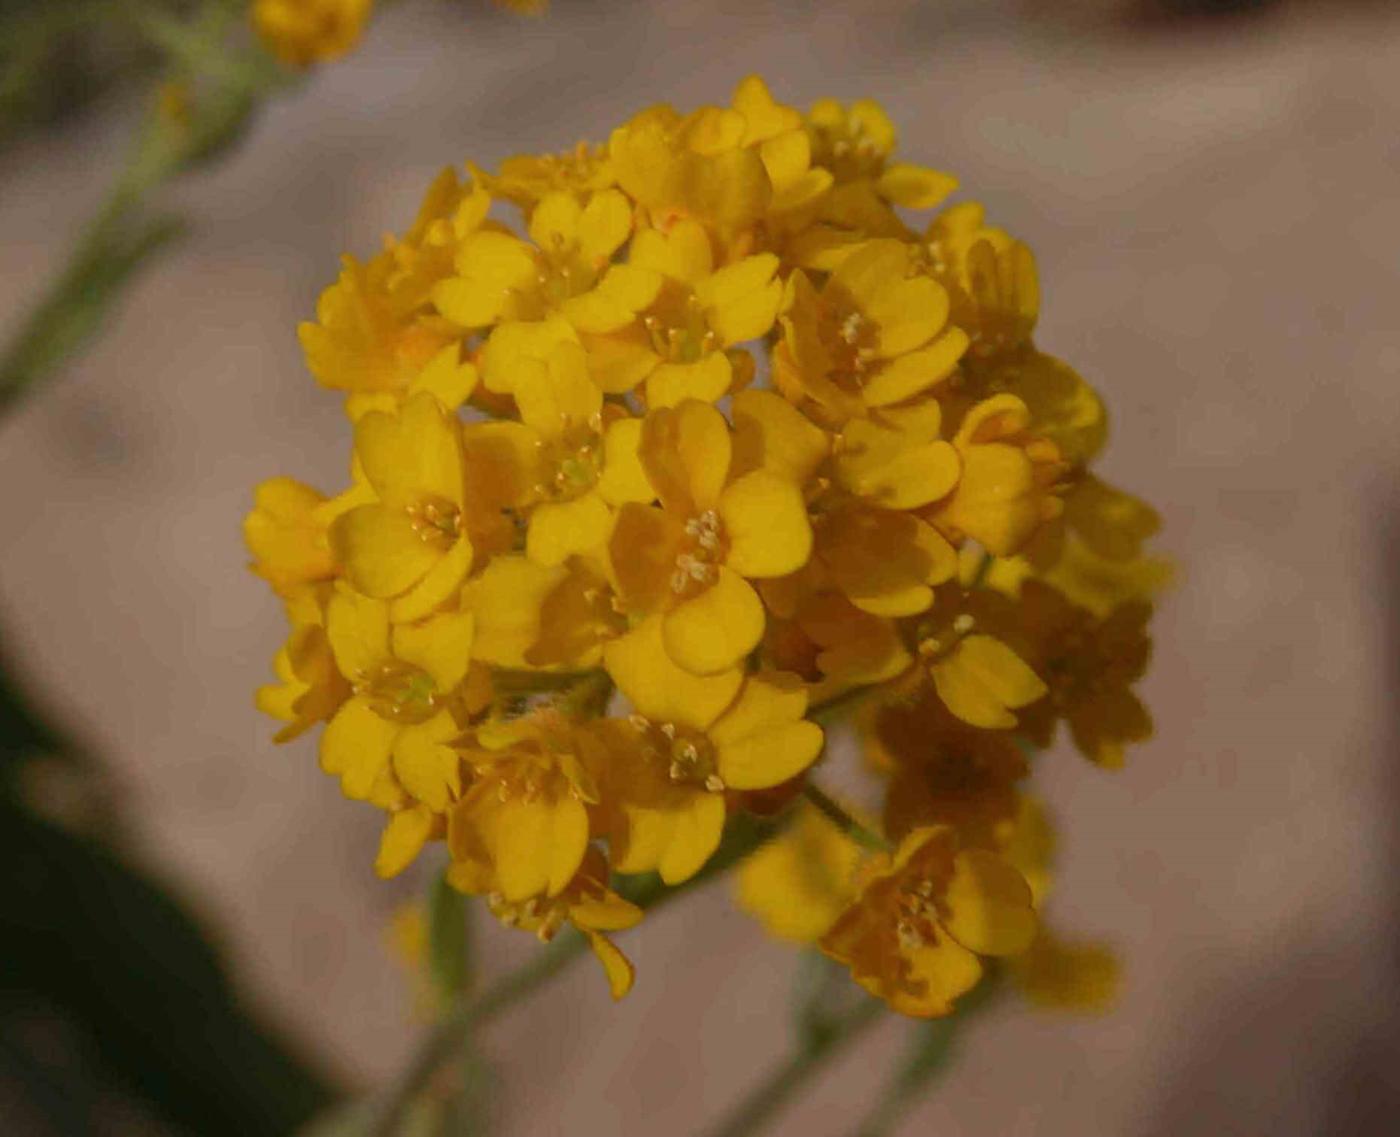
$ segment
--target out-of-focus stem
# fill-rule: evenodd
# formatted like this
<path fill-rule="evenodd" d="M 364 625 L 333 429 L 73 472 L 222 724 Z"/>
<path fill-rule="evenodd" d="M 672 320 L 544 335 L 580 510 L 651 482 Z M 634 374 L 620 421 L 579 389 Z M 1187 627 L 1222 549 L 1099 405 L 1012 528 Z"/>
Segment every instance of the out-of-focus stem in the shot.
<path fill-rule="evenodd" d="M 803 793 L 809 802 L 853 841 L 865 848 L 889 853 L 891 847 L 888 841 L 862 824 L 843 807 L 812 781 L 804 785 Z"/>
<path fill-rule="evenodd" d="M 734 1107 L 710 1133 L 708 1137 L 751 1137 L 760 1132 L 789 1100 L 832 1059 L 882 1017 L 884 1005 L 874 998 L 863 998 L 859 1004 L 795 1051 L 754 1090 Z"/>

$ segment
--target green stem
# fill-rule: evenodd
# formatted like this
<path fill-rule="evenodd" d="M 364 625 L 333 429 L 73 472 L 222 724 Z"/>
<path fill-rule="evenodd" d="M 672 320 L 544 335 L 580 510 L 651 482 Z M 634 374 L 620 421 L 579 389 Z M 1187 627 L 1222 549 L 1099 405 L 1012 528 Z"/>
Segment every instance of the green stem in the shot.
<path fill-rule="evenodd" d="M 529 961 L 494 984 L 481 995 L 448 1014 L 434 1028 L 385 1096 L 366 1132 L 372 1137 L 394 1137 L 399 1131 L 404 1115 L 422 1090 L 441 1067 L 454 1057 L 468 1035 L 557 974 L 586 949 L 588 940 L 570 928 L 558 936 L 543 950 L 535 953 Z"/>
<path fill-rule="evenodd" d="M 852 840 L 863 847 L 874 851 L 891 852 L 891 846 L 887 840 L 862 824 L 824 791 L 814 783 L 808 782 L 802 792 L 810 803 Z"/>
<path fill-rule="evenodd" d="M 846 1047 L 882 1017 L 883 1004 L 874 998 L 863 998 L 857 1006 L 790 1056 L 770 1073 L 767 1079 L 730 1111 L 717 1127 L 710 1131 L 710 1137 L 751 1137 L 759 1132 L 803 1086 Z"/>

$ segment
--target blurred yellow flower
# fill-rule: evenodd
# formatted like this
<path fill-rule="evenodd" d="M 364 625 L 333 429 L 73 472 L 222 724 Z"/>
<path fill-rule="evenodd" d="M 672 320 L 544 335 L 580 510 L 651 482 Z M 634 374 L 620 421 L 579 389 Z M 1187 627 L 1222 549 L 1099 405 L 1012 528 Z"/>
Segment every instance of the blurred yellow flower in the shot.
<path fill-rule="evenodd" d="M 254 27 L 268 50 L 289 66 L 302 67 L 339 58 L 353 49 L 358 42 L 372 7 L 372 0 L 253 0 L 251 16 Z"/>

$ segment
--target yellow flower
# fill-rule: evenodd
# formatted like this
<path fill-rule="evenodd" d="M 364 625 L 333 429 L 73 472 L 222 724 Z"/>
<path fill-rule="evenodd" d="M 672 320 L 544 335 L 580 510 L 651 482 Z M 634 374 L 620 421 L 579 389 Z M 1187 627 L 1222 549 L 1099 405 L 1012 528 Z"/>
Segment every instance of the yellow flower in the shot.
<path fill-rule="evenodd" d="M 813 104 L 806 118 L 815 161 L 831 171 L 840 185 L 870 186 L 882 201 L 905 208 L 920 209 L 935 207 L 958 187 L 955 178 L 931 169 L 906 163 L 889 161 L 897 140 L 895 128 L 883 108 L 872 100 L 858 100 L 846 109 L 835 99 L 822 99 Z"/>
<path fill-rule="evenodd" d="M 972 728 L 950 713 L 939 700 L 926 694 L 912 701 L 892 701 L 874 713 L 872 728 L 866 735 L 866 754 L 871 763 L 888 771 L 891 778 L 884 803 L 884 831 L 896 840 L 915 829 L 938 824 L 954 828 L 962 845 L 996 849 L 1002 830 L 1015 819 L 1019 811 L 1018 783 L 1027 773 L 1027 763 L 1016 741 L 1005 732 Z"/>
<path fill-rule="evenodd" d="M 1000 229 L 985 226 L 983 206 L 970 201 L 948 209 L 933 220 L 924 235 L 923 249 L 935 274 L 949 290 L 955 320 L 972 338 L 967 364 L 972 368 L 1028 344 L 1039 314 L 1040 290 L 1035 260 L 1029 248 Z"/>
<path fill-rule="evenodd" d="M 491 193 L 517 205 L 528 215 L 543 198 L 555 192 L 567 192 L 581 197 L 613 186 L 614 178 L 611 162 L 604 148 L 581 141 L 572 149 L 556 154 L 513 156 L 502 161 L 498 175 L 482 174 L 483 183 Z"/>
<path fill-rule="evenodd" d="M 292 478 L 278 477 L 261 483 L 256 489 L 254 507 L 243 521 L 243 538 L 254 559 L 252 569 L 284 597 L 310 584 L 332 580 L 338 575 L 339 569 L 328 539 L 328 499 L 312 488 Z"/>
<path fill-rule="evenodd" d="M 743 145 L 757 148 L 772 188 L 772 196 L 768 203 L 769 224 L 786 215 L 790 225 L 807 219 L 791 217 L 795 213 L 812 209 L 831 187 L 834 179 L 831 171 L 813 165 L 812 143 L 800 112 L 777 102 L 762 78 L 751 74 L 737 85 L 731 100 L 732 109 L 743 116 L 746 127 L 742 141 Z"/>
<path fill-rule="evenodd" d="M 321 294 L 317 304 L 316 321 L 301 323 L 298 334 L 309 370 L 323 386 L 353 393 L 398 392 L 407 388 L 439 351 L 459 337 L 460 332 L 443 322 L 424 318 L 412 310 L 405 311 L 389 294 L 390 263 L 381 257 L 366 265 L 346 255 L 338 280 Z"/>
<path fill-rule="evenodd" d="M 491 889 L 485 878 L 466 866 L 457 865 L 449 870 L 448 880 L 461 890 L 472 893 L 486 892 L 490 910 L 501 922 L 533 934 L 543 942 L 549 942 L 566 923 L 571 924 L 587 938 L 594 953 L 604 968 L 613 998 L 621 999 L 630 991 L 634 977 L 633 966 L 605 933 L 629 929 L 642 921 L 643 911 L 607 888 L 608 868 L 602 853 L 595 848 L 588 850 L 575 876 L 555 896 L 533 896 L 516 901 L 509 900 L 504 893 Z"/>
<path fill-rule="evenodd" d="M 965 416 L 952 442 L 961 458 L 961 477 L 949 499 L 928 510 L 930 520 L 957 540 L 970 536 L 995 556 L 1006 556 L 1020 550 L 1043 526 L 1059 517 L 1064 505 L 1055 490 L 1065 467 L 1055 443 L 1030 432 L 1030 410 L 1015 396 L 999 394 L 974 405 Z"/>
<path fill-rule="evenodd" d="M 355 424 L 355 456 L 378 500 L 353 508 L 336 519 L 331 528 L 331 543 L 351 584 L 366 596 L 393 601 L 390 612 L 396 622 L 419 619 L 444 602 L 458 588 L 471 567 L 473 550 L 464 513 L 466 502 L 465 468 L 459 427 L 432 396 L 422 392 L 409 400 L 397 414 L 369 412 Z"/>
<path fill-rule="evenodd" d="M 856 872 L 862 856 L 861 849 L 811 805 L 803 801 L 793 807 L 793 816 L 784 830 L 743 861 L 737 872 L 737 897 L 740 905 L 758 919 L 772 936 L 802 944 L 812 944 L 827 932 L 849 903 L 857 889 Z"/>
<path fill-rule="evenodd" d="M 1011 712 L 1035 703 L 1047 693 L 1046 684 L 1033 668 L 1000 638 L 979 629 L 978 615 L 968 609 L 955 585 L 949 585 L 929 615 L 910 621 L 906 630 L 918 649 L 918 670 L 928 676 L 939 698 L 952 714 L 971 726 L 987 729 L 1005 729 L 1015 726 L 1018 718 Z"/>
<path fill-rule="evenodd" d="M 460 762 L 450 743 L 462 732 L 452 709 L 452 696 L 468 670 L 473 624 L 470 613 L 441 613 L 419 624 L 390 625 L 388 604 L 359 595 L 342 585 L 327 604 L 326 631 L 339 670 L 351 684 L 353 694 L 336 713 L 321 738 L 321 764 L 325 772 L 339 776 L 346 796 L 395 809 L 407 804 L 403 793 L 441 813 L 461 791 Z"/>
<path fill-rule="evenodd" d="M 353 49 L 358 42 L 372 6 L 372 0 L 254 0 L 251 13 L 254 28 L 268 50 L 289 66 L 302 67 L 339 58 Z"/>
<path fill-rule="evenodd" d="M 639 231 L 632 244 L 629 266 L 635 271 L 650 274 L 657 282 L 656 294 L 630 335 L 632 350 L 649 357 L 649 365 L 633 364 L 646 380 L 647 403 L 652 407 L 672 406 L 689 397 L 712 403 L 728 392 L 735 381 L 735 361 L 728 348 L 764 337 L 773 326 L 782 296 L 782 284 L 774 278 L 779 260 L 770 252 L 749 256 L 717 269 L 709 235 L 696 221 L 681 220 L 664 233 L 654 229 Z M 611 348 L 620 352 L 626 338 Z"/>
<path fill-rule="evenodd" d="M 274 735 L 274 742 L 283 743 L 298 737 L 316 723 L 329 720 L 351 694 L 350 686 L 338 670 L 324 624 L 319 600 L 305 606 L 315 614 L 304 622 L 294 622 L 289 638 L 273 660 L 278 682 L 258 689 L 256 702 L 259 710 L 288 724 Z"/>
<path fill-rule="evenodd" d="M 815 760 L 824 744 L 821 728 L 804 718 L 808 693 L 798 677 L 779 672 L 760 672 L 746 677 L 736 669 L 705 677 L 689 674 L 672 663 L 663 645 L 661 621 L 654 617 L 603 649 L 607 670 L 634 708 L 628 722 L 615 724 L 606 787 L 609 832 L 619 872 L 657 870 L 668 884 L 685 880 L 701 868 L 718 845 L 726 816 L 726 791 L 763 790 L 795 778 Z"/>
<path fill-rule="evenodd" d="M 930 277 L 919 273 L 906 245 L 896 240 L 870 240 L 844 258 L 818 293 L 803 272 L 797 271 L 789 278 L 782 320 L 784 339 L 774 353 L 774 381 L 788 398 L 812 400 L 819 415 L 837 423 L 868 414 L 870 409 L 899 403 L 923 393 L 952 374 L 969 341 L 961 329 L 947 323 L 949 307 L 945 289 Z"/>
<path fill-rule="evenodd" d="M 620 506 L 609 543 L 609 556 L 623 602 L 632 612 L 662 615 L 661 632 L 668 654 L 683 668 L 701 674 L 720 672 L 734 665 L 758 644 L 764 631 L 764 607 L 749 580 L 783 576 L 800 568 L 810 553 L 812 535 L 801 493 L 793 483 L 763 468 L 733 477 L 731 430 L 719 411 L 704 403 L 689 400 L 675 408 L 652 411 L 643 424 L 639 453 L 648 479 L 661 503 L 659 507 L 630 503 Z"/>
<path fill-rule="evenodd" d="M 1034 579 L 1024 582 L 1014 616 L 1024 638 L 1026 657 L 1048 684 L 1048 699 L 1022 719 L 1022 725 L 1041 747 L 1051 744 L 1056 723 L 1063 718 L 1079 751 L 1096 764 L 1114 770 L 1123 765 L 1126 746 L 1152 737 L 1152 718 L 1130 687 L 1144 675 L 1152 647 L 1145 628 L 1152 612 L 1147 602 L 1129 602 L 1101 617 L 1074 605 L 1053 588 Z"/>
<path fill-rule="evenodd" d="M 609 266 L 613 255 L 627 241 L 632 229 L 632 210 L 626 198 L 617 189 L 604 189 L 590 195 L 584 204 L 572 192 L 553 192 L 541 200 L 529 216 L 529 242 L 498 229 L 484 228 L 463 239 L 456 252 L 456 275 L 435 285 L 430 295 L 442 315 L 464 328 L 481 328 L 512 321 L 537 321 L 556 311 L 583 330 L 607 332 L 623 325 L 650 299 L 645 286 L 626 266 Z"/>
<path fill-rule="evenodd" d="M 1048 929 L 1043 927 L 1028 950 L 1006 962 L 1010 978 L 1029 1003 L 1042 1009 L 1086 1013 L 1101 1013 L 1110 1009 L 1116 1001 L 1121 983 L 1121 970 L 1117 959 L 1110 948 L 1101 943 L 1077 943 L 1064 941 Z"/>
<path fill-rule="evenodd" d="M 487 721 L 471 732 L 458 747 L 472 774 L 471 784 L 449 816 L 448 837 L 454 863 L 477 865 L 476 871 L 489 873 L 505 900 L 514 904 L 538 895 L 557 897 L 573 880 L 588 847 L 590 828 L 588 804 L 599 800 L 593 772 L 606 760 L 595 728 L 546 705 L 520 719 Z"/>
<path fill-rule="evenodd" d="M 758 150 L 743 144 L 749 127 L 744 114 L 728 108 L 704 107 L 685 117 L 665 105 L 649 108 L 612 132 L 608 147 L 618 185 L 649 213 L 652 226 L 664 230 L 680 218 L 693 219 L 715 233 L 724 247 L 739 247 L 753 225 L 764 216 L 772 197 L 772 185 Z"/>
<path fill-rule="evenodd" d="M 1026 950 L 1035 936 L 1036 922 L 1030 890 L 1020 875 L 996 855 L 980 849 L 959 849 L 949 828 L 933 827 L 912 830 L 901 842 L 894 855 L 878 854 L 869 866 L 858 896 L 820 940 L 822 951 L 847 966 L 858 983 L 900 1013 L 927 1018 L 952 1013 L 954 1000 L 974 987 L 984 971 L 979 956 L 1011 956 Z"/>

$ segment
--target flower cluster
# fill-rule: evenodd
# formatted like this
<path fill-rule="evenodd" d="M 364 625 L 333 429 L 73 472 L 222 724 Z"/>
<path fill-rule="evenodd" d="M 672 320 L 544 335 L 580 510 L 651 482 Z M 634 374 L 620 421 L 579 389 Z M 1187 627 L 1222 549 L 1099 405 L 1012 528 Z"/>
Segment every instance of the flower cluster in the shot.
<path fill-rule="evenodd" d="M 366 262 L 349 256 L 300 336 L 311 373 L 342 396 L 354 433 L 350 487 L 331 498 L 287 477 L 262 484 L 244 529 L 255 567 L 285 602 L 291 630 L 259 705 L 284 723 L 279 741 L 322 723 L 320 762 L 347 794 L 386 813 L 378 872 L 401 872 L 430 840 L 446 842 L 451 884 L 484 898 L 497 917 L 547 939 L 567 922 L 589 937 L 619 996 L 631 985 L 632 967 L 607 937 L 642 918 L 616 880 L 649 872 L 676 886 L 707 866 L 736 812 L 753 811 L 792 823 L 743 870 L 743 898 L 777 933 L 820 944 L 865 986 L 907 1014 L 941 1014 L 982 975 L 982 956 L 1020 957 L 1027 975 L 1063 974 L 1074 954 L 1037 934 L 1045 857 L 1022 855 L 1034 810 L 1022 791 L 1029 747 L 1049 745 L 1061 720 L 1089 760 L 1113 768 L 1151 726 L 1131 688 L 1146 667 L 1148 598 L 1162 571 L 1142 550 L 1158 523 L 1151 508 L 1088 473 L 1105 437 L 1104 411 L 1089 384 L 1031 342 L 1040 299 L 1030 251 L 966 203 L 931 214 L 956 187 L 949 175 L 896 160 L 892 124 L 875 103 L 820 101 L 805 114 L 775 101 L 761 79 L 746 79 L 726 106 L 646 109 L 596 145 L 437 176 L 413 225 Z M 882 793 L 877 851 L 862 850 L 829 815 L 797 801 L 824 749 L 823 721 L 852 706 Z"/>

